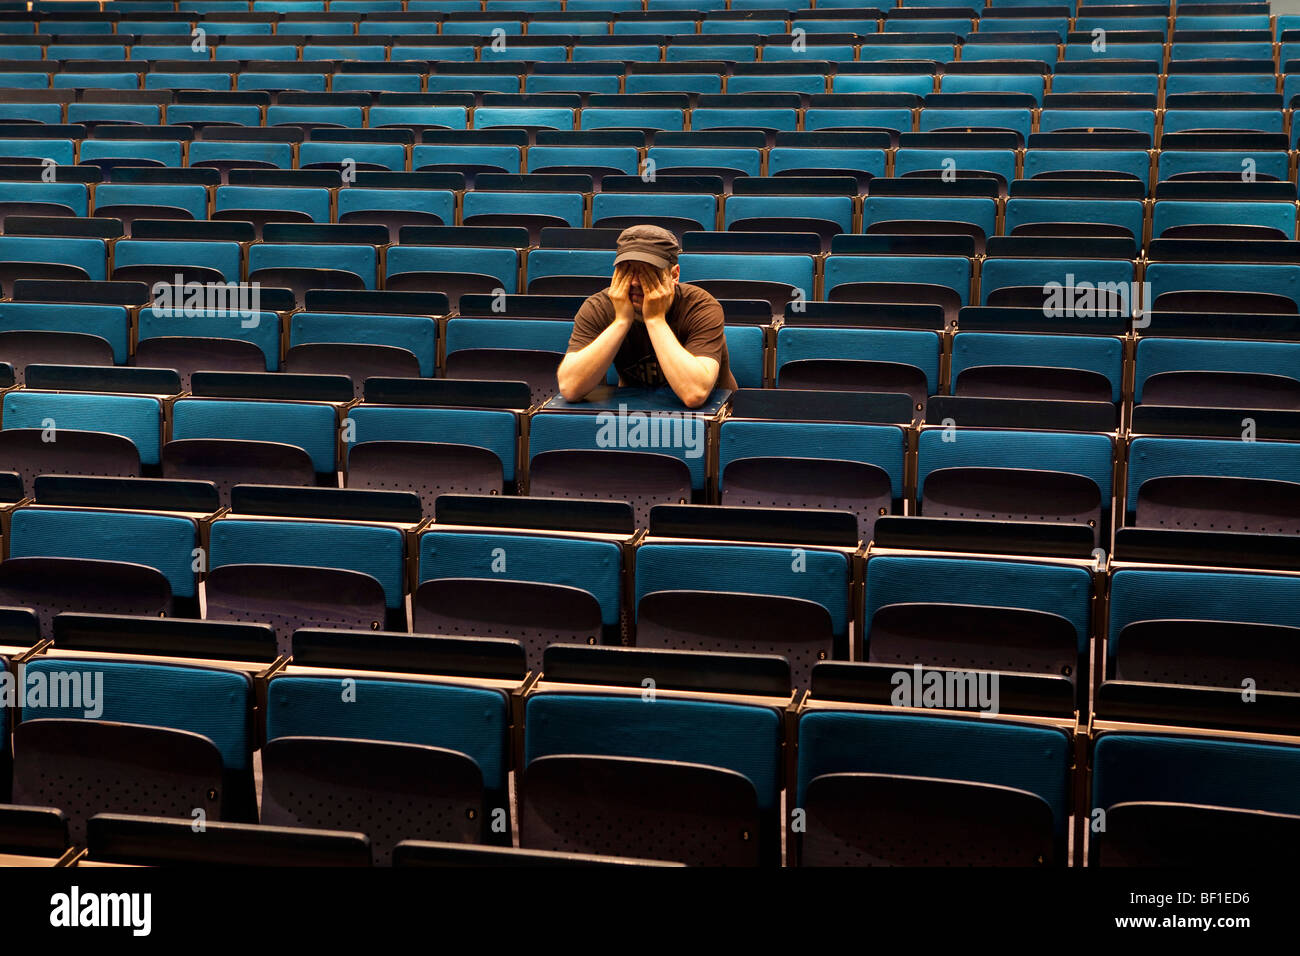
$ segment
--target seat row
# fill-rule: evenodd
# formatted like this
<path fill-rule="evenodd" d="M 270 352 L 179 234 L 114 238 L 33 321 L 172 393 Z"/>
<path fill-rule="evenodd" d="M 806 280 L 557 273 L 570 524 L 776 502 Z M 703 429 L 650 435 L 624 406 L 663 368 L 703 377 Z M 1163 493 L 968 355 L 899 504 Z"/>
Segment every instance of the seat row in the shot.
<path fill-rule="evenodd" d="M 1296 187 L 1288 182 L 1162 181 L 1150 201 L 1137 181 L 1014 180 L 1004 201 L 994 180 L 953 185 L 939 177 L 870 178 L 865 196 L 842 163 L 885 159 L 878 150 L 855 148 L 774 147 L 766 162 L 802 176 L 736 177 L 726 191 L 718 166 L 695 174 L 677 165 L 707 151 L 690 147 L 652 147 L 643 161 L 633 147 L 530 146 L 525 162 L 539 171 L 527 174 L 480 172 L 469 190 L 462 173 L 452 172 L 457 157 L 490 159 L 517 147 L 416 147 L 424 158 L 451 160 L 421 172 L 363 171 L 343 180 L 346 146 L 324 144 L 340 162 L 302 171 L 233 171 L 227 185 L 205 186 L 203 179 L 219 180 L 219 171 L 189 176 L 182 169 L 140 173 L 113 166 L 111 183 L 5 180 L 0 170 L 0 227 L 6 234 L 101 238 L 115 246 L 124 239 L 146 238 L 162 219 L 191 225 L 175 226 L 177 238 L 254 240 L 289 235 L 276 224 L 382 226 L 378 239 L 354 230 L 355 240 L 401 245 L 438 235 L 417 227 L 454 227 L 440 235 L 473 241 L 472 227 L 522 228 L 521 256 L 537 255 L 528 247 L 610 249 L 621 225 L 635 218 L 666 227 L 691 244 L 703 241 L 697 231 L 814 233 L 820 252 L 852 251 L 849 236 L 878 233 L 970 236 L 974 257 L 989 255 L 989 240 L 1037 232 L 1133 240 L 1133 256 L 1157 238 L 1296 239 Z M 742 151 L 722 149 L 698 157 L 714 163 L 743 163 Z M 506 207 L 525 193 L 533 210 L 504 221 Z M 892 157 L 897 166 L 925 163 L 916 150 L 901 149 Z M 320 242 L 348 231 L 316 230 Z M 1167 158 L 1185 165 L 1198 161 L 1189 154 Z M 1025 157 L 1026 166 L 1045 161 L 1040 153 Z M 643 175 L 653 169 L 659 189 Z M 827 163 L 818 177 L 811 162 Z"/>
<path fill-rule="evenodd" d="M 1103 701 L 1092 723 L 1017 711 L 1015 690 L 1002 685 L 997 711 L 910 698 L 891 700 L 873 664 L 818 664 L 808 694 L 794 694 L 778 660 L 713 653 L 552 646 L 532 675 L 514 642 L 302 629 L 294 637 L 292 662 L 274 658 L 260 626 L 66 614 L 56 620 L 54 643 L 35 653 L 19 645 L 8 649 L 28 684 L 71 687 L 73 676 L 98 687 L 93 699 L 27 699 L 13 726 L 13 802 L 62 809 L 71 843 L 85 845 L 89 817 L 107 811 L 182 816 L 202 807 L 207 819 L 366 833 L 373 864 L 389 864 L 396 844 L 408 839 L 509 846 L 517 832 L 520 847 L 721 865 L 981 864 L 1048 866 L 1218 859 L 1235 842 L 1214 833 L 1295 840 L 1300 751 L 1292 727 L 1237 729 L 1161 725 Z M 76 774 L 120 786 L 67 788 L 58 778 Z M 251 771 L 258 752 L 263 782 L 259 809 Z M 518 809 L 508 798 L 513 775 Z"/>

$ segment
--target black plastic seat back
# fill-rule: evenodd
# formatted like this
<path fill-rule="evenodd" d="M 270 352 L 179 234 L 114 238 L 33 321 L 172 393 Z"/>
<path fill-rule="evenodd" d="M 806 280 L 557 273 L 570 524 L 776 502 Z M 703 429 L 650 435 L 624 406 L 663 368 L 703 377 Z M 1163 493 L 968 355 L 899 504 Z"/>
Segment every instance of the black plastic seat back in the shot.
<path fill-rule="evenodd" d="M 472 758 L 452 750 L 415 744 L 319 737 L 282 737 L 268 741 L 262 751 L 263 783 L 261 821 L 270 825 L 363 832 L 369 837 L 375 865 L 390 866 L 394 846 L 404 838 L 475 844 L 481 840 L 487 816 L 481 770 Z"/>
<path fill-rule="evenodd" d="M 519 640 L 524 646 L 528 664 L 533 669 L 540 668 L 543 650 L 551 644 L 598 644 L 602 641 L 603 628 L 600 604 L 590 592 L 574 587 L 516 580 L 446 578 L 426 581 L 418 587 L 412 599 L 414 632 L 424 634 L 505 638 Z"/>
<path fill-rule="evenodd" d="M 314 465 L 308 452 L 298 446 L 274 442 L 255 442 L 227 439 L 184 439 L 167 442 L 161 452 L 162 476 L 168 478 L 208 480 L 216 483 L 222 506 L 230 506 L 232 488 L 237 484 L 314 485 L 316 477 Z"/>
<path fill-rule="evenodd" d="M 539 405 L 557 393 L 557 371 L 564 354 L 545 350 L 523 349 L 461 349 L 446 355 L 446 378 L 491 381 L 524 381 L 529 385 L 532 401 Z"/>
<path fill-rule="evenodd" d="M 380 345 L 352 343 L 306 343 L 289 348 L 283 363 L 284 371 L 293 374 L 345 374 L 352 379 L 355 398 L 362 399 L 365 380 L 370 377 L 418 378 L 421 374 L 419 362 L 413 352 L 403 348 Z"/>
<path fill-rule="evenodd" d="M 813 665 L 832 656 L 834 636 L 829 611 L 819 603 L 798 598 L 731 592 L 673 590 L 646 593 L 637 607 L 636 646 L 746 654 L 775 654 L 786 658 L 790 665 L 792 683 L 797 687 L 808 687 Z"/>
<path fill-rule="evenodd" d="M 98 477 L 141 477 L 141 463 L 138 449 L 130 439 L 116 434 L 59 428 L 56 441 L 46 441 L 43 428 L 0 429 L 0 461 L 20 475 L 25 488 L 32 488 L 36 476 L 44 474 L 67 474 Z"/>
<path fill-rule="evenodd" d="M 203 810 L 207 819 L 220 820 L 223 806 L 223 766 L 220 752 L 211 739 L 196 733 L 157 727 L 84 719 L 39 718 L 21 722 L 14 731 L 14 803 L 59 808 L 66 814 L 70 839 L 77 845 L 85 845 L 87 820 L 95 814 L 105 812 L 140 813 L 194 820 L 194 810 Z"/>
<path fill-rule="evenodd" d="M 601 449 L 597 450 L 562 450 L 541 452 L 532 458 L 530 464 L 529 495 L 627 501 L 632 504 L 638 527 L 648 527 L 650 509 L 655 505 L 689 503 L 693 495 L 689 468 L 682 459 L 662 454 Z"/>
<path fill-rule="evenodd" d="M 893 506 L 892 484 L 888 473 L 878 466 L 850 460 L 788 457 L 757 457 L 732 460 L 723 470 L 721 504 L 743 507 L 818 508 L 851 512 L 857 516 L 859 533 L 863 540 L 871 540 L 876 518 L 891 513 Z"/>
<path fill-rule="evenodd" d="M 250 342 L 236 339 L 172 336 L 160 336 L 141 340 L 138 344 L 132 364 L 141 367 L 173 369 L 178 373 L 183 389 L 189 390 L 191 377 L 195 371 L 266 372 L 266 359 L 260 348 Z"/>
<path fill-rule="evenodd" d="M 1067 676 L 1074 682 L 1079 663 L 1078 638 L 1074 625 L 1061 615 L 1030 609 L 957 604 L 916 602 L 888 604 L 876 609 L 867 625 L 868 661 L 909 666 L 916 663 L 955 668 Z"/>
<path fill-rule="evenodd" d="M 331 866 L 371 866 L 371 850 L 365 834 L 278 827 L 208 820 L 204 830 L 195 831 L 192 820 L 107 813 L 94 815 L 88 822 L 86 843 L 90 861 L 145 866 L 245 866 Z"/>
<path fill-rule="evenodd" d="M 347 456 L 347 487 L 412 492 L 420 496 L 423 511 L 426 516 L 433 516 L 436 497 L 445 494 L 495 495 L 502 493 L 504 482 L 502 461 L 494 452 L 478 446 L 453 443 L 385 440 L 364 442 L 354 445 Z"/>
<path fill-rule="evenodd" d="M 1137 527 L 1270 534 L 1300 534 L 1300 484 L 1269 479 L 1208 476 L 1164 476 L 1144 481 L 1139 490 L 1135 514 Z"/>
<path fill-rule="evenodd" d="M 931 517 L 943 517 L 1055 522 L 1086 525 L 1093 529 L 1094 539 L 1098 539 L 1104 515 L 1109 509 L 1109 502 L 1103 502 L 1100 490 L 1095 482 L 1085 476 L 1061 472 L 1010 468 L 952 467 L 936 469 L 925 477 L 919 513 Z"/>
<path fill-rule="evenodd" d="M 385 626 L 386 616 L 385 594 L 379 581 L 367 574 L 337 568 L 258 564 L 230 564 L 211 569 L 206 580 L 206 618 L 270 624 L 276 634 L 279 653 L 292 653 L 291 639 L 294 632 L 304 626 L 359 630 L 380 630 Z"/>
<path fill-rule="evenodd" d="M 1115 642 L 1114 677 L 1121 681 L 1234 688 L 1239 691 L 1248 676 L 1260 691 L 1300 693 L 1300 657 L 1295 653 L 1300 639 L 1300 628 L 1239 622 L 1171 619 L 1137 621 L 1124 626 Z"/>
<path fill-rule="evenodd" d="M 760 858 L 759 835 L 760 814 L 753 784 L 741 774 L 719 768 L 679 762 L 618 757 L 554 755 L 535 758 L 525 772 L 520 792 L 520 845 L 524 848 L 673 860 L 693 866 L 757 866 Z"/>
<path fill-rule="evenodd" d="M 899 393 L 907 394 L 918 413 L 923 416 L 929 393 L 929 386 L 924 372 L 918 367 L 901 363 L 843 359 L 808 359 L 789 362 L 781 366 L 778 373 L 778 387 L 791 389 Z"/>
<path fill-rule="evenodd" d="M 113 350 L 108 341 L 97 335 L 83 333 L 30 330 L 0 331 L 0 355 L 14 370 L 17 384 L 23 384 L 27 365 L 42 364 L 101 366 L 112 366 L 114 362 Z"/>
<path fill-rule="evenodd" d="M 36 613 L 43 636 L 51 636 L 54 616 L 65 611 L 98 614 L 126 614 L 150 616 L 165 616 L 173 613 L 172 591 L 167 578 L 155 568 L 127 562 L 55 557 L 12 557 L 0 564 L 0 606 L 29 607 Z"/>
<path fill-rule="evenodd" d="M 1105 831 L 1091 835 L 1097 845 L 1094 858 L 1101 866 L 1238 867 L 1289 858 L 1300 851 L 1300 816 L 1232 808 L 1160 802 L 1119 803 L 1106 810 Z"/>
<path fill-rule="evenodd" d="M 813 778 L 805 792 L 806 830 L 799 838 L 798 863 L 807 866 L 1051 866 L 1063 858 L 1055 845 L 1051 807 L 1040 797 L 1029 792 L 1001 786 L 949 780 L 862 773 L 834 773 Z"/>

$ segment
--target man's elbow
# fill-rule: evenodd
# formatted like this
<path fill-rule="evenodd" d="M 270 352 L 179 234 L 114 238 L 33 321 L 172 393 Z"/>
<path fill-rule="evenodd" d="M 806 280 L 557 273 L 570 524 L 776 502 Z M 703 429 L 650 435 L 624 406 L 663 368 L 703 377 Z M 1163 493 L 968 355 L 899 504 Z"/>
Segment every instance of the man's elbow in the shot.
<path fill-rule="evenodd" d="M 564 377 L 559 377 L 557 383 L 559 392 L 561 396 L 565 401 L 572 402 L 579 400 L 582 396 L 583 392 L 575 386 L 572 380 Z"/>
<path fill-rule="evenodd" d="M 698 408 L 705 404 L 711 393 L 711 389 L 705 388 L 690 388 L 679 394 L 679 397 L 686 407 L 692 409 Z"/>
<path fill-rule="evenodd" d="M 571 368 L 566 368 L 563 361 L 557 371 L 557 385 L 561 396 L 567 401 L 574 401 L 582 396 L 579 387 L 580 383 L 576 381 L 576 377 Z"/>

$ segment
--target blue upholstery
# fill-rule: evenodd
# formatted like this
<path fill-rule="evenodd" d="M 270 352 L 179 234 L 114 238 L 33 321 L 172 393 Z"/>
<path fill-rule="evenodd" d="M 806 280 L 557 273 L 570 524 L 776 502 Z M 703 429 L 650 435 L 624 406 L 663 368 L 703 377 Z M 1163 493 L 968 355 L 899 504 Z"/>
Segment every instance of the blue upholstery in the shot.
<path fill-rule="evenodd" d="M 600 107 L 593 107 L 582 111 L 580 126 L 583 130 L 614 128 L 640 128 L 679 131 L 684 128 L 684 110 L 665 108 L 645 108 L 641 109 Z M 627 78 L 630 85 L 633 80 L 657 79 L 668 80 L 673 77 L 654 74 L 638 74 Z"/>
<path fill-rule="evenodd" d="M 96 187 L 95 198 L 96 209 L 119 205 L 134 205 L 167 206 L 186 210 L 196 220 L 207 219 L 208 195 L 205 187 L 195 185 L 104 183 Z"/>
<path fill-rule="evenodd" d="M 200 140 L 190 144 L 188 161 L 190 166 L 194 166 L 206 161 L 231 160 L 251 160 L 268 163 L 278 168 L 292 168 L 292 146 L 288 143 L 276 143 Z M 290 85 L 283 76 L 277 82 L 282 86 Z M 247 78 L 252 74 L 241 74 L 240 81 Z"/>
<path fill-rule="evenodd" d="M 903 147 L 899 149 L 895 158 L 894 176 L 902 176 L 908 173 L 925 170 L 942 170 L 946 159 L 955 162 L 955 171 L 983 171 L 997 174 L 1010 183 L 1015 177 L 1016 161 L 1014 152 L 1010 150 L 980 149 L 940 149 Z"/>
<path fill-rule="evenodd" d="M 1157 298 L 1165 292 L 1187 290 L 1213 290 L 1275 293 L 1300 302 L 1300 266 L 1288 264 L 1152 262 L 1147 268 L 1143 279 L 1150 284 L 1153 297 Z"/>
<path fill-rule="evenodd" d="M 1105 734 L 1096 743 L 1093 759 L 1094 769 L 1092 799 L 1094 807 L 1108 808 L 1122 802 L 1139 801 L 1170 802 L 1229 807 L 1292 814 L 1300 813 L 1300 750 L 1294 747 L 1201 738 L 1122 734 Z"/>
<path fill-rule="evenodd" d="M 807 169 L 844 169 L 865 172 L 873 176 L 881 176 L 885 174 L 886 155 L 884 150 L 859 148 L 831 148 L 775 147 L 768 152 L 768 175 L 776 175 L 786 170 Z"/>
<path fill-rule="evenodd" d="M 293 315 L 290 321 L 289 347 L 312 343 L 349 343 L 387 346 L 405 349 L 419 359 L 421 376 L 433 376 L 436 359 L 436 342 L 437 322 L 433 318 L 422 316 L 316 313 L 301 312 Z"/>
<path fill-rule="evenodd" d="M 212 438 L 286 443 L 301 447 L 309 453 L 317 472 L 335 472 L 336 417 L 333 407 L 325 404 L 288 402 L 182 399 L 173 406 L 173 439 Z"/>
<path fill-rule="evenodd" d="M 195 522 L 188 518 L 155 514 L 65 509 L 20 509 L 14 512 L 9 543 L 11 557 L 59 557 L 131 562 L 155 568 L 166 577 L 176 597 L 192 598 L 197 592 L 193 550 L 198 546 L 198 531 Z"/>
<path fill-rule="evenodd" d="M 463 349 L 534 349 L 564 353 L 573 329 L 573 322 L 546 320 L 509 320 L 460 316 L 448 321 L 446 329 L 446 352 L 448 356 Z"/>
<path fill-rule="evenodd" d="M 455 129 L 465 129 L 467 110 L 462 106 L 425 106 L 419 107 L 388 105 L 376 105 L 369 110 L 369 126 L 373 128 L 394 125 L 413 124 L 433 126 L 443 126 Z M 424 147 L 415 147 L 421 157 L 427 157 L 421 150 L 436 151 L 443 149 L 478 148 L 483 147 L 445 147 L 432 145 Z M 421 158 L 413 166 L 418 169 L 420 165 L 454 161 L 435 158 Z M 505 147 L 512 150 L 515 161 L 514 171 L 518 171 L 518 148 Z"/>
<path fill-rule="evenodd" d="M 563 450 L 598 450 L 611 447 L 607 437 L 616 426 L 616 414 L 612 412 L 597 414 L 542 413 L 532 417 L 529 439 L 529 458 L 546 451 Z M 622 449 L 677 457 L 685 462 L 691 474 L 692 486 L 696 491 L 703 490 L 707 455 L 704 454 L 706 429 L 702 419 L 689 418 L 680 422 L 682 438 L 676 446 L 658 447 L 651 445 L 641 448 Z M 659 436 L 659 428 L 650 429 L 647 420 L 647 442 Z M 671 420 L 665 419 L 664 429 L 666 433 Z"/>
<path fill-rule="evenodd" d="M 1136 438 L 1130 444 L 1128 478 L 1128 507 L 1131 512 L 1136 508 L 1138 494 L 1143 483 L 1152 478 L 1164 476 L 1203 476 L 1252 477 L 1295 482 L 1300 480 L 1300 444 L 1285 442 L 1166 438 Z"/>
<path fill-rule="evenodd" d="M 1269 226 L 1281 230 L 1289 240 L 1296 237 L 1296 208 L 1294 204 L 1279 202 L 1228 202 L 1161 200 L 1155 204 L 1153 218 L 1153 236 L 1158 238 L 1166 229 L 1179 225 L 1231 224 Z"/>
<path fill-rule="evenodd" d="M 713 279 L 764 280 L 787 283 L 805 292 L 805 298 L 811 298 L 814 276 L 814 260 L 808 255 L 725 254 L 684 253 L 679 258 L 682 282 Z"/>
<path fill-rule="evenodd" d="M 995 607 L 1023 608 L 1057 614 L 1069 620 L 1076 630 L 1080 652 L 1087 648 L 1093 586 L 1088 571 L 1082 568 L 1023 562 L 920 557 L 882 556 L 868 561 L 865 598 L 868 641 L 870 621 L 879 608 L 888 604 L 911 602 L 947 602 Z"/>
<path fill-rule="evenodd" d="M 528 254 L 526 266 L 526 279 L 531 282 L 539 277 L 577 275 L 602 276 L 612 274 L 616 254 L 614 250 L 560 249 L 533 249 Z"/>
<path fill-rule="evenodd" d="M 708 194 L 646 193 L 621 193 L 601 192 L 593 195 L 592 208 L 592 218 L 593 224 L 604 218 L 638 215 L 672 216 L 691 219 L 700 224 L 700 229 L 711 230 L 716 226 L 717 206 L 717 197 Z"/>
<path fill-rule="evenodd" d="M 419 545 L 419 582 L 445 578 L 498 578 L 575 587 L 591 593 L 600 605 L 603 625 L 611 628 L 618 624 L 621 605 L 621 550 L 614 542 L 516 534 L 478 534 L 452 533 L 433 530 L 421 535 Z"/>
<path fill-rule="evenodd" d="M 956 291 L 963 306 L 969 303 L 971 276 L 971 261 L 963 257 L 943 256 L 832 255 L 825 260 L 824 292 L 827 298 L 838 285 L 856 282 L 887 282 L 920 283 L 945 286 Z"/>
<path fill-rule="evenodd" d="M 0 236 L 0 261 L 58 263 L 76 266 L 85 270 L 91 280 L 102 280 L 106 278 L 106 243 L 99 239 L 30 237 Z M 0 140 L 0 153 L 9 145 Z"/>
<path fill-rule="evenodd" d="M 938 220 L 964 222 L 979 226 L 987 237 L 996 235 L 997 201 L 989 198 L 874 196 L 868 196 L 863 203 L 863 228 L 876 223 L 901 220 Z"/>
<path fill-rule="evenodd" d="M 1120 283 L 1127 289 L 1134 278 L 1134 262 L 1123 260 L 1005 259 L 990 258 L 985 261 L 981 275 L 981 302 L 987 302 L 990 293 L 999 288 L 1021 286 L 1044 286 L 1053 281 L 1067 288 L 1077 287 L 1086 282 L 1096 285 L 1106 283 L 1108 288 Z"/>
<path fill-rule="evenodd" d="M 764 364 L 764 330 L 757 326 L 727 326 L 725 330 L 729 367 L 739 388 L 753 388 L 762 387 Z"/>
<path fill-rule="evenodd" d="M 627 175 L 635 175 L 638 170 L 638 151 L 629 147 L 582 147 L 536 146 L 529 150 L 527 158 L 528 172 L 537 172 L 550 167 L 565 166 L 604 166 L 614 168 Z"/>
<path fill-rule="evenodd" d="M 901 499 L 903 491 L 905 437 L 902 430 L 895 426 L 848 424 L 817 422 L 791 422 L 730 420 L 723 423 L 719 433 L 719 470 L 724 473 L 728 464 L 737 459 L 760 457 L 791 457 L 847 460 L 877 465 L 889 475 L 893 497 Z"/>
<path fill-rule="evenodd" d="M 503 789 L 509 765 L 507 743 L 509 712 L 507 696 L 497 690 L 414 681 L 382 680 L 357 675 L 355 700 L 344 702 L 339 679 L 281 675 L 268 685 L 267 740 L 290 736 L 317 736 L 386 741 L 439 747 L 465 753 L 478 764 L 487 790 Z"/>
<path fill-rule="evenodd" d="M 56 204 L 67 207 L 77 216 L 84 216 L 88 214 L 88 191 L 86 185 L 79 183 L 51 182 L 2 182 L 0 186 L 0 202 L 35 202 Z"/>
<path fill-rule="evenodd" d="M 660 698 L 647 702 L 638 697 L 556 694 L 543 694 L 528 698 L 525 713 L 525 764 L 545 755 L 580 754 L 673 760 L 725 768 L 741 773 L 754 784 L 760 810 L 775 809 L 780 797 L 781 719 L 774 709 L 758 706 Z"/>
<path fill-rule="evenodd" d="M 660 172 L 678 167 L 717 167 L 736 170 L 742 174 L 756 176 L 760 173 L 761 155 L 758 149 L 688 147 L 651 147 L 647 152 L 647 159 L 653 161 Z"/>
<path fill-rule="evenodd" d="M 937 394 L 941 345 L 935 332 L 900 330 L 802 328 L 795 326 L 784 326 L 777 333 L 776 367 L 779 380 L 781 369 L 790 362 L 814 359 L 842 359 L 893 362 L 914 366 L 925 373 L 929 394 Z"/>
<path fill-rule="evenodd" d="M 1251 573 L 1122 569 L 1112 575 L 1110 595 L 1108 638 L 1109 653 L 1113 656 L 1124 627 L 1134 622 L 1175 618 L 1256 623 L 1300 627 L 1300 581 L 1288 576 Z"/>
<path fill-rule="evenodd" d="M 789 217 L 822 219 L 836 223 L 842 232 L 851 232 L 854 202 L 850 196 L 808 196 L 804 195 L 778 196 L 733 196 L 725 200 L 724 215 L 725 225 L 729 228 L 736 220 L 757 217 Z"/>
<path fill-rule="evenodd" d="M 1144 338 L 1139 341 L 1136 356 L 1135 401 L 1141 403 L 1145 382 L 1152 376 L 1163 372 L 1192 371 L 1250 372 L 1300 378 L 1300 343 L 1260 341 L 1226 341 L 1199 339 Z"/>
<path fill-rule="evenodd" d="M 1084 199 L 1046 199 L 1012 198 L 1007 201 L 1005 231 L 1009 236 L 1017 226 L 1028 223 L 1098 223 L 1118 225 L 1128 230 L 1135 240 L 1141 241 L 1143 234 L 1144 207 L 1140 201 Z"/>
<path fill-rule="evenodd" d="M 437 246 L 394 246 L 388 250 L 386 258 L 387 275 L 391 276 L 405 272 L 438 272 L 487 274 L 499 279 L 505 292 L 509 294 L 517 291 L 518 253 L 512 248 Z"/>
<path fill-rule="evenodd" d="M 400 608 L 404 599 L 404 539 L 401 530 L 391 527 L 315 521 L 234 520 L 215 521 L 210 529 L 209 568 L 215 568 L 230 564 L 274 564 L 339 568 L 369 574 L 383 586 L 388 608 Z"/>
<path fill-rule="evenodd" d="M 138 315 L 138 339 L 142 341 L 158 337 L 174 336 L 236 339 L 249 342 L 260 348 L 266 359 L 267 371 L 279 370 L 280 324 L 276 313 L 263 311 L 246 320 L 237 312 L 186 312 L 170 315 L 163 311 L 147 307 L 141 309 Z"/>
<path fill-rule="evenodd" d="M 1155 134 L 1155 114 L 1151 110 L 1075 108 L 1065 109 L 1049 109 L 1041 112 L 1039 131 L 1046 132 L 1073 129 L 1092 129 L 1101 128 L 1131 130 L 1145 133 L 1152 138 Z"/>
<path fill-rule="evenodd" d="M 361 211 L 392 210 L 405 210 L 429 213 L 439 216 L 444 225 L 453 225 L 455 221 L 455 194 L 448 190 L 402 189 L 373 188 L 353 186 L 339 191 L 338 200 L 338 215 L 340 222 L 347 213 Z M 311 145 L 335 145 L 351 150 L 354 144 L 304 144 L 304 149 Z"/>
<path fill-rule="evenodd" d="M 114 247 L 114 268 L 133 265 L 196 266 L 211 268 L 221 273 L 226 282 L 238 282 L 241 278 L 241 248 L 237 242 L 221 241 L 178 241 L 122 239 Z"/>
<path fill-rule="evenodd" d="M 1248 168 L 1248 161 L 1253 161 L 1256 175 L 1268 175 L 1281 180 L 1286 180 L 1288 176 L 1288 154 L 1284 152 L 1253 150 L 1248 153 L 1202 150 L 1164 149 L 1158 156 L 1158 175 L 1160 180 L 1167 180 L 1178 174 L 1194 172 L 1231 172 L 1239 175 Z"/>
<path fill-rule="evenodd" d="M 1051 807 L 1058 837 L 1063 837 L 1069 824 L 1071 742 L 1064 732 L 1054 728 L 902 715 L 837 712 L 810 712 L 799 718 L 799 759 L 795 803 L 802 806 L 809 783 L 818 776 L 835 773 L 865 772 L 968 781 L 1016 788 L 1037 794 Z"/>
<path fill-rule="evenodd" d="M 963 429 L 955 441 L 945 441 L 943 429 L 926 429 L 919 435 L 918 493 L 923 500 L 925 482 L 931 472 L 942 468 L 965 467 L 998 468 L 1021 468 L 1077 474 L 1089 478 L 1097 485 L 1104 501 L 1109 499 L 1112 485 L 1113 442 L 1109 436 L 1098 434 L 972 429 Z"/>
<path fill-rule="evenodd" d="M 1143 150 L 1088 150 L 1031 148 L 1025 152 L 1024 176 L 1031 179 L 1048 172 L 1090 170 L 1111 170 L 1131 175 L 1146 183 L 1150 180 L 1150 156 Z"/>
<path fill-rule="evenodd" d="M 848 599 L 849 561 L 843 553 L 812 548 L 800 549 L 760 546 L 689 544 L 651 544 L 640 547 L 636 552 L 635 599 L 637 603 L 648 593 L 665 590 L 731 591 L 802 598 L 821 604 L 829 613 L 834 635 L 846 636 L 850 612 Z"/>
<path fill-rule="evenodd" d="M 351 272 L 359 276 L 367 289 L 376 289 L 378 253 L 375 246 L 367 245 L 339 244 L 326 243 L 318 244 L 266 243 L 255 243 L 249 250 L 248 266 L 250 275 L 263 268 L 310 266 Z"/>
<path fill-rule="evenodd" d="M 127 309 L 123 306 L 50 303 L 20 303 L 0 302 L 0 331 L 29 330 L 91 334 L 104 338 L 113 349 L 114 364 L 123 364 L 127 361 L 129 348 L 129 321 Z"/>
<path fill-rule="evenodd" d="M 83 661 L 56 658 L 36 659 L 27 665 L 28 679 L 39 673 L 52 685 L 69 673 L 102 675 L 102 711 L 96 719 L 180 730 L 200 734 L 214 743 L 227 770 L 246 771 L 251 767 L 252 744 L 252 682 L 247 674 L 223 669 L 103 660 Z M 73 719 L 87 716 L 83 707 L 50 706 L 22 711 L 24 719 L 56 718 Z"/>
<path fill-rule="evenodd" d="M 409 408 L 366 406 L 362 405 L 351 410 L 349 417 L 355 425 L 354 441 L 351 447 L 368 441 L 424 441 L 472 445 L 490 450 L 501 460 L 505 481 L 514 481 L 518 426 L 512 413 L 499 411 L 445 408 Z"/>
<path fill-rule="evenodd" d="M 327 189 L 247 186 L 219 186 L 216 190 L 214 200 L 214 211 L 233 209 L 286 210 L 302 212 L 310 216 L 314 223 L 328 222 L 330 218 L 330 195 Z"/>
<path fill-rule="evenodd" d="M 1082 369 L 1099 372 L 1111 382 L 1113 401 L 1120 401 L 1123 382 L 1123 344 L 1119 339 L 1111 337 L 989 333 L 961 333 L 953 339 L 952 378 L 955 384 L 965 369 L 981 366 L 1025 366 Z"/>
<path fill-rule="evenodd" d="M 5 393 L 3 400 L 3 425 L 5 429 L 22 428 L 45 428 L 51 420 L 55 429 L 67 429 L 104 432 L 121 435 L 131 440 L 139 451 L 142 464 L 158 464 L 162 422 L 162 407 L 157 399 L 140 396 L 41 392 L 20 390 Z"/>
<path fill-rule="evenodd" d="M 473 216 L 488 214 L 502 215 L 523 213 L 554 216 L 566 221 L 569 226 L 579 229 L 584 223 L 584 196 L 579 193 L 523 192 L 500 192 L 472 191 L 465 194 L 462 204 L 462 216 L 466 220 Z"/>

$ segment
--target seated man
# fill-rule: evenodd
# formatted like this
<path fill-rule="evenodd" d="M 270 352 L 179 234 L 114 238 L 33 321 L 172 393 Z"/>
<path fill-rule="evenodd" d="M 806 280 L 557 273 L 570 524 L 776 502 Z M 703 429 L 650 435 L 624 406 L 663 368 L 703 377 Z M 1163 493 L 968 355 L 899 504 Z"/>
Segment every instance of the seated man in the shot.
<path fill-rule="evenodd" d="M 671 232 L 655 226 L 643 225 L 626 228 L 619 236 L 611 286 L 589 297 L 578 311 L 567 352 L 557 371 L 559 391 L 566 400 L 575 402 L 603 382 L 610 363 L 614 363 L 623 386 L 657 387 L 667 384 L 688 408 L 701 407 L 715 387 L 737 388 L 729 367 L 722 306 L 708 291 L 678 281 L 680 246 Z"/>

